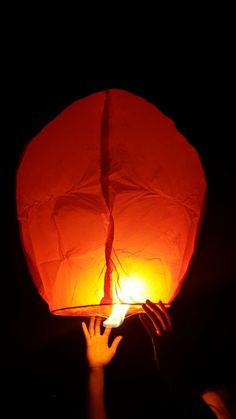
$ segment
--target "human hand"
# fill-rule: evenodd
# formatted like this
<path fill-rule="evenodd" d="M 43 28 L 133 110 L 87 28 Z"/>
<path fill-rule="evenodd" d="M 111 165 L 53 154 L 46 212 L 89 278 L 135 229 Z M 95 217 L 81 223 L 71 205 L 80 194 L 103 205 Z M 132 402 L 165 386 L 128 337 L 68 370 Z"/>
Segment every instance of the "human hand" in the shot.
<path fill-rule="evenodd" d="M 149 300 L 146 300 L 146 303 L 142 305 L 142 307 L 146 314 L 140 314 L 140 319 L 142 323 L 152 338 L 156 336 L 156 335 L 161 336 L 171 335 L 173 331 L 172 323 L 169 312 L 165 306 L 160 300 L 158 304 L 155 304 Z"/>
<path fill-rule="evenodd" d="M 160 300 L 158 304 L 155 304 L 149 300 L 146 300 L 146 303 L 142 305 L 142 307 L 145 313 L 140 314 L 139 317 L 142 323 L 146 329 L 152 340 L 154 350 L 155 360 L 159 369 L 161 368 L 162 370 L 166 369 L 166 365 L 174 364 L 173 363 L 176 356 L 175 349 L 173 343 L 173 328 L 171 318 L 168 310 L 165 306 Z"/>
<path fill-rule="evenodd" d="M 82 327 L 84 335 L 86 340 L 87 348 L 87 357 L 88 363 L 90 368 L 98 368 L 103 367 L 109 363 L 115 355 L 117 348 L 119 344 L 122 339 L 122 336 L 117 336 L 113 341 L 110 347 L 108 345 L 108 340 L 111 332 L 111 328 L 105 328 L 104 332 L 105 333 L 101 334 L 101 319 L 93 317 L 90 318 L 89 329 L 83 321 L 82 323 Z"/>
<path fill-rule="evenodd" d="M 177 417 L 187 418 L 194 417 L 209 418 L 209 411 L 205 409 L 205 404 L 202 405 L 201 400 L 198 395 L 195 395 L 191 387 L 191 381 L 189 378 L 189 374 L 186 370 L 173 329 L 171 318 L 168 310 L 160 300 L 157 305 L 147 299 L 146 302 L 142 307 L 145 313 L 140 314 L 139 316 L 142 323 L 151 337 L 153 345 L 156 363 L 159 370 L 160 376 L 168 391 L 172 394 L 173 400 L 177 410 L 181 416 Z"/>

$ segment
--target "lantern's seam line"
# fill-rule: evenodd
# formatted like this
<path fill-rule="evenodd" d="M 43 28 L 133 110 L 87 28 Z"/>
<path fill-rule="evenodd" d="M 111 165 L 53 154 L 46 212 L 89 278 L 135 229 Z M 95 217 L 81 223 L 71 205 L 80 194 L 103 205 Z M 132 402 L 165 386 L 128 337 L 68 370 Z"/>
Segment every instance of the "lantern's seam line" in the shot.
<path fill-rule="evenodd" d="M 101 188 L 102 194 L 107 206 L 110 213 L 109 218 L 109 223 L 107 231 L 107 237 L 105 245 L 105 253 L 106 269 L 104 277 L 104 294 L 101 300 L 101 304 L 108 303 L 112 303 L 112 278 L 113 264 L 111 256 L 112 252 L 112 248 L 114 239 L 114 220 L 112 215 L 109 188 L 110 161 L 109 148 L 109 117 L 110 97 L 109 90 L 105 92 L 105 98 L 103 110 L 101 120 L 101 174 L 100 178 Z"/>

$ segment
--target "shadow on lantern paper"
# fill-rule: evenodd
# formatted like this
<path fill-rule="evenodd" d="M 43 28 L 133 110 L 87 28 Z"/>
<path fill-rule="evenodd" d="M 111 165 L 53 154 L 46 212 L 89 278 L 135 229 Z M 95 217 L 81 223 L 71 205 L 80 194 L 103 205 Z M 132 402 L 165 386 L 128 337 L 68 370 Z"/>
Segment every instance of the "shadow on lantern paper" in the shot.
<path fill-rule="evenodd" d="M 112 89 L 91 95 L 72 104 L 47 125 L 26 147 L 17 174 L 17 209 L 22 241 L 29 268 L 39 293 L 48 304 L 50 311 L 54 314 L 74 316 L 89 316 L 96 315 L 108 318 L 104 324 L 110 326 L 118 326 L 126 316 L 142 311 L 141 304 L 148 298 L 156 303 L 160 300 L 169 305 L 178 293 L 187 271 L 194 251 L 201 221 L 206 185 L 204 173 L 197 152 L 179 132 L 172 121 L 146 100 L 123 90 Z"/>

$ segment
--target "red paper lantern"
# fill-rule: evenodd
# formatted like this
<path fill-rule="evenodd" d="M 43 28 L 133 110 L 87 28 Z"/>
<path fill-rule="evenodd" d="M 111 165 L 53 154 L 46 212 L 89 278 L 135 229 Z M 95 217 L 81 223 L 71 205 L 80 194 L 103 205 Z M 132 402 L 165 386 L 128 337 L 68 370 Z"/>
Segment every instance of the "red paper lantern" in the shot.
<path fill-rule="evenodd" d="M 156 302 L 160 300 L 167 304 L 171 303 L 179 291 L 192 257 L 200 224 L 206 186 L 204 174 L 197 152 L 177 130 L 173 121 L 144 99 L 125 91 L 113 89 L 91 95 L 72 104 L 44 128 L 26 147 L 17 175 L 17 207 L 23 245 L 32 276 L 40 294 L 48 304 L 53 314 L 84 316 L 99 315 L 108 317 L 114 304 L 127 315 L 139 312 L 142 303 L 148 298 Z M 112 319 L 110 324 L 120 323 Z"/>

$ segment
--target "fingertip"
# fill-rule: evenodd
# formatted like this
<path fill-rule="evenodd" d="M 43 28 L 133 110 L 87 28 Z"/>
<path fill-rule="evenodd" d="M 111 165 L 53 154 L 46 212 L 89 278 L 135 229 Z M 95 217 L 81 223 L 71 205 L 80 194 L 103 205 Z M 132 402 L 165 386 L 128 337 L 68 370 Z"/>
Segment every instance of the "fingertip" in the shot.
<path fill-rule="evenodd" d="M 82 329 L 85 330 L 87 329 L 87 326 L 85 322 L 83 321 L 81 324 Z"/>
<path fill-rule="evenodd" d="M 144 326 L 145 322 L 146 319 L 144 314 L 140 314 L 139 317 L 140 321 Z"/>
<path fill-rule="evenodd" d="M 119 336 L 118 339 L 118 344 L 119 346 L 122 340 L 123 340 L 123 336 Z"/>

